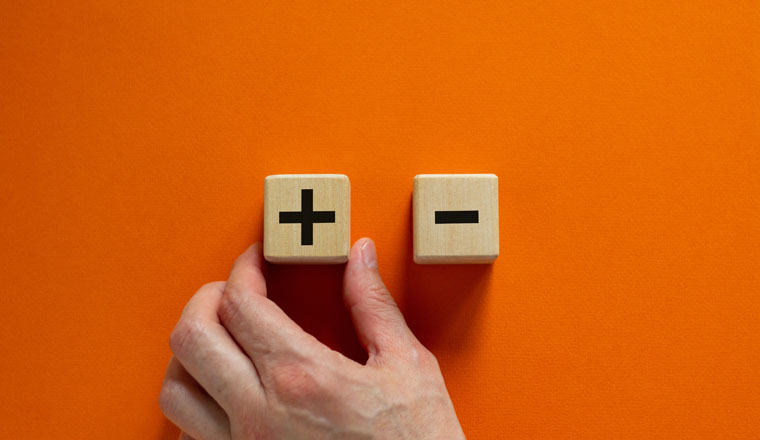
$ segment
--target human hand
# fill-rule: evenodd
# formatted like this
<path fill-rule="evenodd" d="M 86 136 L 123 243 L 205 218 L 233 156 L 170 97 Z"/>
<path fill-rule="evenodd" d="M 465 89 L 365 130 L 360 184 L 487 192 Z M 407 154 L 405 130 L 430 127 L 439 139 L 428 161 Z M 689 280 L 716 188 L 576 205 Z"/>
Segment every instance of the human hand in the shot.
<path fill-rule="evenodd" d="M 458 439 L 464 438 L 436 359 L 413 335 L 378 273 L 375 245 L 370 239 L 360 239 L 353 247 L 344 274 L 344 302 L 352 317 L 359 340 L 368 353 L 367 364 L 362 365 L 329 348 L 304 331 L 267 297 L 260 244 L 254 244 L 237 259 L 227 281 L 206 284 L 190 299 L 170 337 L 170 345 L 174 355 L 169 364 L 159 398 L 161 408 L 165 415 L 183 430 L 183 436 L 200 440 L 221 439 Z"/>

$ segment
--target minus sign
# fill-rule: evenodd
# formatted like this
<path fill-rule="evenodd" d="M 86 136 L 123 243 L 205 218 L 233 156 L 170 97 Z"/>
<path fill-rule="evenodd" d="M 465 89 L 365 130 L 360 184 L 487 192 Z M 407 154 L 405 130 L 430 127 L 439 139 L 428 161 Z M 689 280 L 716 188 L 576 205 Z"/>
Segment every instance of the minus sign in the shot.
<path fill-rule="evenodd" d="M 479 223 L 479 212 L 476 210 L 465 210 L 455 211 L 435 211 L 435 224 L 446 224 L 469 223 Z"/>

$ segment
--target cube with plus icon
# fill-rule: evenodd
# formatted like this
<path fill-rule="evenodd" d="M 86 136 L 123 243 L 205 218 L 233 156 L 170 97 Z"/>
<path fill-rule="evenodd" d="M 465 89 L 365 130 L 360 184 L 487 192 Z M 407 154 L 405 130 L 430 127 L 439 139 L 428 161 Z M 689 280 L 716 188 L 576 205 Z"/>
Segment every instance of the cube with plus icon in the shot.
<path fill-rule="evenodd" d="M 350 184 L 347 176 L 336 174 L 303 174 L 301 175 L 272 175 L 265 178 L 264 226 L 264 256 L 267 261 L 274 263 L 342 263 L 347 261 L 350 248 Z"/>

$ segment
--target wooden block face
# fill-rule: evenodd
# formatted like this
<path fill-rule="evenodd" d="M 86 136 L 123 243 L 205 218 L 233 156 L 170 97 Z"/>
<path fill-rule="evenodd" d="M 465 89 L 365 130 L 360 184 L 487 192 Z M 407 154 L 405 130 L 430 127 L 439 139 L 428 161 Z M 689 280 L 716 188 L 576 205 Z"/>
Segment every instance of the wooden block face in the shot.
<path fill-rule="evenodd" d="M 499 255 L 498 197 L 498 177 L 492 174 L 429 174 L 416 176 L 414 180 L 413 211 L 414 233 L 414 262 L 421 264 L 455 264 L 490 263 Z"/>
<path fill-rule="evenodd" d="M 266 260 L 273 263 L 342 263 L 347 261 L 350 247 L 350 187 L 348 177 L 344 175 L 330 174 L 311 174 L 307 175 L 273 175 L 265 178 L 264 227 L 264 255 Z"/>

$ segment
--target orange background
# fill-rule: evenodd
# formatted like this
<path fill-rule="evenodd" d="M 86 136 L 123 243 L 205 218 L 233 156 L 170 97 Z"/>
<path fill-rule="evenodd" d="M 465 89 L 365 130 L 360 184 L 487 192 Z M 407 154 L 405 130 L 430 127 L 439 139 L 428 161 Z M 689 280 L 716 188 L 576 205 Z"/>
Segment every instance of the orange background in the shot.
<path fill-rule="evenodd" d="M 169 355 L 168 336 L 184 303 L 203 282 L 225 278 L 232 261 L 249 243 L 262 238 L 263 178 L 274 173 L 346 173 L 352 184 L 352 239 L 370 235 L 378 242 L 381 272 L 420 339 L 437 355 L 468 438 L 760 438 L 760 2 L 651 1 L 463 2 L 169 2 L 153 1 L 1 2 L 0 11 L 0 275 L 2 318 L 0 322 L 0 438 L 175 438 L 178 431 L 159 412 L 156 398 Z M 493 172 L 500 176 L 501 255 L 492 267 L 420 267 L 411 262 L 411 189 L 415 173 Z M 363 357 L 339 297 L 342 266 L 278 267 L 269 268 L 271 297 L 307 330 L 355 359 Z"/>

